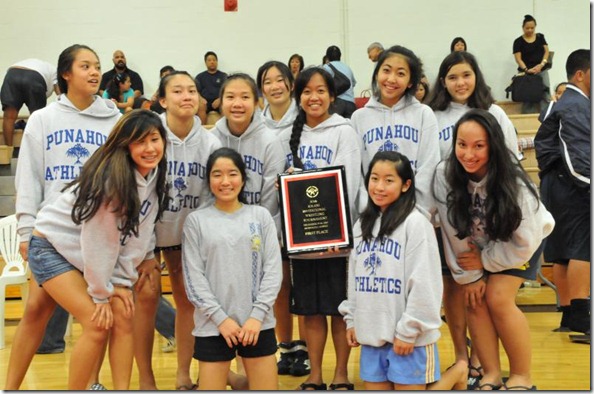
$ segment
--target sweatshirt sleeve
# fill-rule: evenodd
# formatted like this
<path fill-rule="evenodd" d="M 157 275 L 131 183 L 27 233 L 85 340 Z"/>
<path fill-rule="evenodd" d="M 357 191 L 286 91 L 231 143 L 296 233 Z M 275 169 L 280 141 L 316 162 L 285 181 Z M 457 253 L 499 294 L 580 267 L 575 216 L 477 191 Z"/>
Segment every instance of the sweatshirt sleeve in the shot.
<path fill-rule="evenodd" d="M 279 243 L 276 233 L 276 228 L 274 222 L 267 212 L 263 212 L 262 229 L 263 233 L 262 268 L 260 286 L 257 293 L 250 316 L 262 322 L 268 314 L 270 314 L 281 286 L 282 278 L 282 262 Z"/>
<path fill-rule="evenodd" d="M 358 210 L 356 206 L 357 197 L 361 180 L 361 161 L 360 144 L 355 130 L 350 125 L 341 130 L 337 150 L 337 155 L 333 165 L 343 165 L 345 169 L 348 197 L 350 206 L 349 209 L 352 221 L 356 219 L 358 215 Z"/>
<path fill-rule="evenodd" d="M 522 215 L 522 219 L 520 225 L 513 234 L 511 240 L 505 242 L 493 241 L 488 242 L 481 252 L 481 257 L 484 268 L 488 271 L 493 272 L 499 272 L 508 269 L 517 268 L 528 261 L 536 251 L 543 239 L 551 233 L 554 226 L 554 220 L 552 216 L 546 209 L 542 203 L 532 195 L 526 187 L 521 187 L 522 197 L 521 205 Z"/>
<path fill-rule="evenodd" d="M 42 139 L 43 133 L 43 126 L 40 117 L 33 113 L 26 126 L 21 145 L 15 179 L 16 197 L 15 211 L 18 224 L 18 232 L 21 242 L 29 242 L 37 214 L 45 197 L 44 193 L 45 179 L 43 143 Z"/>
<path fill-rule="evenodd" d="M 406 308 L 396 326 L 395 337 L 409 343 L 415 343 L 418 336 L 422 333 L 433 330 L 438 330 L 441 325 L 440 309 L 443 292 L 443 285 L 441 275 L 439 254 L 433 228 L 427 219 L 420 215 L 416 215 L 408 220 L 406 232 L 405 273 L 406 293 Z"/>
<path fill-rule="evenodd" d="M 438 216 L 441 227 L 446 262 L 454 279 L 457 283 L 462 285 L 471 283 L 481 278 L 483 274 L 483 270 L 473 270 L 465 271 L 458 265 L 456 257 L 458 253 L 468 250 L 468 244 L 469 238 L 460 239 L 456 236 L 457 230 L 449 223 L 447 208 L 447 200 L 448 188 L 446 182 L 444 169 L 447 162 L 443 162 L 439 164 L 435 173 L 434 184 L 434 192 Z"/>
<path fill-rule="evenodd" d="M 88 293 L 93 299 L 95 303 L 107 303 L 109 298 L 113 293 L 113 285 L 111 281 L 114 269 L 117 263 L 120 247 L 120 232 L 118 228 L 119 221 L 111 206 L 103 204 L 101 206 L 92 218 L 82 223 L 81 234 L 81 248 L 83 263 L 83 275 L 88 285 Z"/>
<path fill-rule="evenodd" d="M 262 180 L 260 205 L 268 210 L 272 216 L 274 220 L 277 236 L 277 241 L 281 235 L 280 214 L 280 210 L 278 198 L 278 192 L 275 185 L 277 179 L 277 175 L 284 172 L 286 165 L 286 155 L 281 141 L 276 135 L 272 142 L 267 146 L 265 154 L 265 166 Z"/>
<path fill-rule="evenodd" d="M 510 119 L 502 108 L 498 106 L 493 104 L 489 110 L 496 118 L 501 127 L 503 132 L 506 145 L 509 150 L 513 153 L 516 158 L 519 158 L 519 149 L 518 144 L 517 133 L 515 127 Z"/>
<path fill-rule="evenodd" d="M 422 129 L 419 134 L 419 146 L 415 171 L 415 177 L 417 204 L 426 212 L 422 212 L 429 217 L 435 212 L 435 204 L 432 193 L 432 184 L 436 167 L 440 160 L 439 137 L 439 132 L 436 117 L 429 107 L 422 105 L 424 109 L 422 113 Z"/>
<path fill-rule="evenodd" d="M 347 286 L 347 299 L 341 302 L 338 308 L 339 313 L 341 313 L 346 324 L 347 329 L 354 328 L 354 313 L 356 306 L 356 298 L 354 289 L 355 283 L 356 259 L 356 255 L 354 247 L 349 257 L 348 267 Z M 357 225 L 355 229 L 360 229 Z M 358 243 L 358 240 L 354 241 Z"/>
<path fill-rule="evenodd" d="M 198 218 L 191 214 L 186 220 L 183 227 L 182 250 L 182 263 L 184 283 L 187 295 L 189 300 L 195 307 L 199 311 L 212 321 L 218 327 L 228 316 L 213 293 L 206 277 L 206 260 L 200 249 L 201 233 L 197 222 Z"/>

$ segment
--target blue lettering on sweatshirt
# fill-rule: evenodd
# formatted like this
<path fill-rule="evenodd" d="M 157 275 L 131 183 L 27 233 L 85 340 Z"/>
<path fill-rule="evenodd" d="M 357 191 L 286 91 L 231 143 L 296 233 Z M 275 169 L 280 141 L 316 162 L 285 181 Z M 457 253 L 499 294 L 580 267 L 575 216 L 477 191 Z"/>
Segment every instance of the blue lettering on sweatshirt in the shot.
<path fill-rule="evenodd" d="M 181 196 L 169 199 L 168 204 L 165 210 L 172 212 L 178 212 L 185 208 L 192 209 L 192 210 L 197 209 L 200 205 L 200 197 L 191 195 L 179 195 Z"/>
<path fill-rule="evenodd" d="M 451 138 L 453 129 L 454 129 L 454 125 L 452 125 L 445 128 L 439 132 L 439 140 L 447 141 Z"/>
<path fill-rule="evenodd" d="M 260 204 L 261 196 L 261 192 L 253 192 L 245 190 L 244 189 L 243 195 L 246 200 L 247 204 L 252 205 L 258 205 Z"/>
<path fill-rule="evenodd" d="M 66 129 L 64 130 L 58 130 L 47 135 L 46 140 L 46 150 L 50 150 L 54 146 L 58 146 L 67 143 L 73 143 L 93 145 L 100 146 L 104 144 L 108 137 L 103 134 L 92 130 L 72 129 Z"/>
<path fill-rule="evenodd" d="M 395 294 L 401 294 L 401 286 L 402 284 L 400 279 L 393 278 L 389 277 L 385 277 L 355 276 L 355 291 L 358 292 L 374 293 Z"/>
<path fill-rule="evenodd" d="M 357 245 L 356 250 L 357 254 L 359 255 L 363 253 L 379 252 L 384 253 L 388 255 L 392 255 L 395 259 L 400 260 L 401 251 L 402 247 L 398 242 L 392 239 L 388 238 L 384 238 L 384 240 L 380 242 L 380 240 L 374 238 L 370 241 L 363 240 Z"/>
<path fill-rule="evenodd" d="M 139 212 L 139 222 L 142 223 L 142 222 L 149 211 L 149 207 L 153 204 L 147 199 L 142 202 Z M 125 234 L 121 233 L 120 238 L 120 245 L 124 247 L 128 240 L 133 234 L 134 233 Z"/>
<path fill-rule="evenodd" d="M 196 176 L 201 179 L 205 179 L 206 169 L 201 163 L 193 162 L 184 162 L 175 160 L 171 161 L 169 159 L 167 163 L 168 169 L 168 176 L 174 176 L 183 177 Z"/>
<path fill-rule="evenodd" d="M 263 162 L 257 158 L 253 156 L 249 155 L 244 155 L 244 161 L 246 166 L 246 170 L 248 170 L 257 173 L 258 175 L 262 175 L 263 173 Z"/>
<path fill-rule="evenodd" d="M 81 173 L 82 169 L 82 165 L 57 165 L 50 167 L 46 167 L 45 174 L 45 181 L 51 181 L 62 180 L 64 181 L 73 180 Z"/>
<path fill-rule="evenodd" d="M 363 140 L 365 145 L 369 145 L 376 141 L 380 141 L 394 139 L 398 139 L 409 140 L 415 143 L 420 142 L 418 137 L 419 131 L 411 126 L 399 124 L 385 126 L 385 128 L 382 126 L 370 129 L 363 134 Z"/>
<path fill-rule="evenodd" d="M 333 158 L 333 150 L 325 145 L 314 145 L 310 146 L 299 146 L 299 156 L 304 163 L 307 160 L 321 160 L 325 161 L 329 165 L 331 165 Z"/>

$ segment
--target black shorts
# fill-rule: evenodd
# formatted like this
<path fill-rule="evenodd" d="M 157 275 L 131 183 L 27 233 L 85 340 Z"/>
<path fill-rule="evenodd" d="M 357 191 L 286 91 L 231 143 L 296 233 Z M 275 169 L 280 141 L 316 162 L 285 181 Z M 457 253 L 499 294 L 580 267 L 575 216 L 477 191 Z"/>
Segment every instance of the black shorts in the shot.
<path fill-rule="evenodd" d="M 588 189 L 581 188 L 571 181 L 565 171 L 556 169 L 544 174 L 540 184 L 542 202 L 555 219 L 555 227 L 546 240 L 544 252 L 544 261 L 560 264 L 568 264 L 571 259 L 591 262 L 590 241 L 591 237 L 590 218 L 590 193 Z"/>
<path fill-rule="evenodd" d="M 31 70 L 16 68 L 9 68 L 0 91 L 0 100 L 2 103 L 2 111 L 7 107 L 15 108 L 18 112 L 25 103 L 30 113 L 45 107 L 47 103 L 46 92 L 46 84 L 44 79 L 38 72 Z"/>
<path fill-rule="evenodd" d="M 437 241 L 439 254 L 440 256 L 441 268 L 442 276 L 447 276 L 452 277 L 452 274 L 447 263 L 445 256 L 444 245 L 442 235 L 442 231 L 440 227 L 436 227 L 435 229 L 435 233 Z"/>
<path fill-rule="evenodd" d="M 277 345 L 275 333 L 273 328 L 260 332 L 256 346 L 250 345 L 246 346 L 238 345 L 230 349 L 222 335 L 206 337 L 195 337 L 194 352 L 193 357 L 199 361 L 214 362 L 228 361 L 232 360 L 238 355 L 245 358 L 254 358 L 267 356 L 276 354 L 277 349 Z"/>
<path fill-rule="evenodd" d="M 299 315 L 321 315 L 342 316 L 338 311 L 338 305 L 347 298 L 347 282 L 348 258 L 344 257 L 332 258 L 314 260 L 305 260 L 291 259 L 291 265 L 292 283 L 290 312 Z"/>
<path fill-rule="evenodd" d="M 528 280 L 536 280 L 537 272 L 540 266 L 541 257 L 544 247 L 544 242 L 542 242 L 536 251 L 530 259 L 521 267 L 502 271 L 494 273 L 488 273 L 491 275 L 504 274 L 522 278 Z"/>

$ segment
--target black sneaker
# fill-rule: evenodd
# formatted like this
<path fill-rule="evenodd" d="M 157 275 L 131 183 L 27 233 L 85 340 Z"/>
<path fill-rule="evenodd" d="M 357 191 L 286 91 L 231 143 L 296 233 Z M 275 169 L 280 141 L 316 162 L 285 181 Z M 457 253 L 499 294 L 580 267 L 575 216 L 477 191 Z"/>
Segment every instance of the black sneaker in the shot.
<path fill-rule="evenodd" d="M 294 356 L 294 361 L 290 369 L 290 374 L 297 377 L 302 376 L 309 375 L 311 370 L 309 358 L 307 349 L 305 341 L 297 340 L 292 342 L 292 349 Z"/>
<path fill-rule="evenodd" d="M 288 375 L 294 362 L 294 358 L 295 354 L 292 349 L 292 344 L 281 342 L 280 344 L 279 342 L 280 358 L 278 362 L 277 361 L 278 373 L 280 375 Z"/>

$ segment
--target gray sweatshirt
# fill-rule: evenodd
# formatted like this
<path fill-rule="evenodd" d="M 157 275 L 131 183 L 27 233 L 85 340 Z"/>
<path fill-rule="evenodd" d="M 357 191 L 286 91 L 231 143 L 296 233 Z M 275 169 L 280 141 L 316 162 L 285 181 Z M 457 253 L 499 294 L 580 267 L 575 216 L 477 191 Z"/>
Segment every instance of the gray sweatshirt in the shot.
<path fill-rule="evenodd" d="M 162 220 L 156 226 L 157 246 L 162 247 L 174 246 L 181 244 L 183 225 L 188 214 L 203 205 L 211 202 L 212 198 L 207 184 L 206 171 L 206 165 L 209 155 L 221 146 L 220 141 L 203 127 L 198 117 L 194 116 L 194 124 L 190 132 L 183 140 L 178 137 L 168 128 L 165 112 L 160 116 L 167 133 L 167 145 L 166 152 L 168 168 L 167 179 L 169 186 L 169 202 L 163 214 Z"/>
<path fill-rule="evenodd" d="M 93 217 L 78 225 L 72 221 L 71 214 L 76 197 L 72 187 L 61 194 L 57 200 L 41 209 L 37 216 L 35 227 L 67 261 L 81 271 L 88 285 L 88 293 L 96 303 L 106 303 L 112 294 L 114 285 L 132 287 L 138 278 L 136 267 L 143 261 L 154 257 L 153 251 L 155 244 L 154 229 L 155 221 L 158 211 L 158 200 L 156 189 L 157 171 L 153 170 L 146 179 L 135 170 L 139 199 L 142 203 L 139 220 L 138 237 L 132 236 L 126 237 L 120 232 L 121 218 L 114 212 L 114 206 L 105 204 L 100 207 Z"/>
<path fill-rule="evenodd" d="M 473 206 L 469 207 L 472 213 L 474 223 L 471 236 L 461 240 L 456 236 L 457 230 L 453 228 L 447 216 L 447 206 L 446 201 L 449 188 L 445 180 L 445 166 L 448 161 L 443 161 L 438 165 L 434 183 L 438 213 L 442 229 L 442 235 L 446 260 L 455 281 L 460 284 L 467 284 L 477 281 L 483 274 L 483 270 L 473 270 L 465 271 L 458 265 L 456 256 L 461 252 L 469 250 L 468 242 L 472 241 L 481 248 L 481 258 L 484 270 L 491 272 L 498 272 L 509 269 L 518 268 L 530 259 L 542 242 L 552 231 L 555 223 L 552 216 L 541 202 L 531 194 L 528 188 L 522 182 L 520 186 L 520 193 L 518 200 L 522 213 L 522 219 L 520 225 L 514 232 L 511 239 L 507 242 L 491 241 L 485 233 L 484 210 L 485 202 L 488 197 L 486 190 L 486 177 L 480 182 L 468 181 L 468 193 L 472 195 Z"/>
<path fill-rule="evenodd" d="M 292 157 L 290 150 L 289 141 L 293 124 L 298 114 L 298 109 L 295 100 L 291 98 L 291 103 L 289 108 L 287 111 L 279 121 L 273 120 L 270 110 L 270 105 L 267 105 L 261 113 L 261 118 L 267 127 L 277 133 L 281 139 L 287 155 L 287 164 L 291 163 Z"/>
<path fill-rule="evenodd" d="M 359 220 L 354 227 L 354 246 L 349 261 L 348 284 L 348 299 L 339 304 L 339 312 L 343 315 L 348 328 L 354 328 L 358 342 L 364 345 L 379 347 L 387 343 L 393 343 L 395 338 L 419 346 L 435 343 L 439 339 L 441 322 L 440 312 L 443 289 L 437 243 L 433 227 L 425 216 L 415 209 L 395 231 L 383 240 L 377 239 L 381 221 L 381 216 L 376 220 L 372 233 L 374 237 L 369 241 L 363 241 Z"/>
<path fill-rule="evenodd" d="M 244 204 L 240 209 L 232 213 L 226 213 L 211 205 L 191 213 L 186 219 L 183 236 L 183 277 L 188 298 L 195 307 L 193 336 L 219 336 L 218 327 L 228 316 L 242 326 L 249 317 L 262 321 L 262 330 L 274 328 L 276 323 L 272 309 L 282 282 L 282 269 L 280 249 L 273 220 L 269 212 L 262 207 Z"/>
<path fill-rule="evenodd" d="M 78 176 L 85 161 L 104 143 L 121 114 L 112 102 L 96 96 L 92 105 L 80 112 L 68 99 L 64 93 L 57 100 L 46 107 L 31 114 L 24 132 L 16 173 L 15 182 L 17 195 L 15 204 L 19 235 L 21 242 L 29 241 L 37 213 L 45 205 L 52 202 L 60 195 L 63 188 Z"/>

